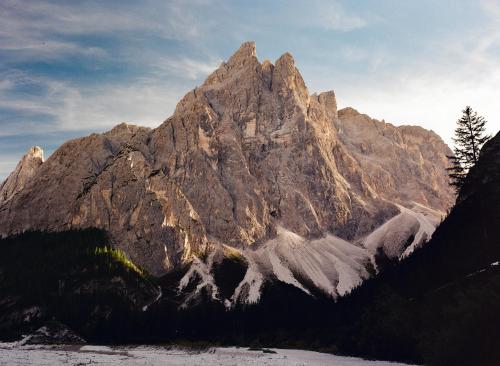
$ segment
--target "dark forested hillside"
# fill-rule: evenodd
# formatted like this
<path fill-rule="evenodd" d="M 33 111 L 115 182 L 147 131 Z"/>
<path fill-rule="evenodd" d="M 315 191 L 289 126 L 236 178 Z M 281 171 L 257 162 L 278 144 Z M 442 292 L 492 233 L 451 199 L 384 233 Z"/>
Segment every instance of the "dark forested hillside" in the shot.
<path fill-rule="evenodd" d="M 124 253 L 109 246 L 106 234 L 99 230 L 90 229 L 79 231 L 70 231 L 58 233 L 28 232 L 18 236 L 0 240 L 0 335 L 3 340 L 17 338 L 43 324 L 45 321 L 55 319 L 68 325 L 90 340 L 109 340 L 113 334 L 119 335 L 122 328 L 128 326 L 127 317 L 132 311 L 138 310 L 156 296 L 157 289 L 152 285 L 145 274 L 125 257 Z"/>
<path fill-rule="evenodd" d="M 500 134 L 484 145 L 479 162 L 470 172 L 453 209 L 434 234 L 431 241 L 402 262 L 390 265 L 377 277 L 366 282 L 349 296 L 341 300 L 337 305 L 338 312 L 345 316 L 337 323 L 342 326 L 348 336 L 338 341 L 337 345 L 345 352 L 378 358 L 406 359 L 440 365 L 496 365 L 500 355 L 500 259 Z"/>

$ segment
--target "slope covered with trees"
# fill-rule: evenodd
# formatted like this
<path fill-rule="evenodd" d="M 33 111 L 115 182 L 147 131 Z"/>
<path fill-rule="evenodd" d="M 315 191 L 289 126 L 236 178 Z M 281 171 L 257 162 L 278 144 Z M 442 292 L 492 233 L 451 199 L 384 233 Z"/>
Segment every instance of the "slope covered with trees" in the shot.
<path fill-rule="evenodd" d="M 0 240 L 0 332 L 1 340 L 14 339 L 35 329 L 48 320 L 55 319 L 68 325 L 89 340 L 100 341 L 112 339 L 119 340 L 124 327 L 132 327 L 129 316 L 156 297 L 157 289 L 149 281 L 147 275 L 128 260 L 124 253 L 109 246 L 106 234 L 100 230 L 89 229 L 80 231 L 70 231 L 58 233 L 28 232 L 18 236 Z"/>
<path fill-rule="evenodd" d="M 380 275 L 366 283 L 337 305 L 344 317 L 339 322 L 350 336 L 339 340 L 338 347 L 347 352 L 377 358 L 391 358 L 418 361 L 439 365 L 494 365 L 500 357 L 500 268 L 498 264 L 500 257 L 500 177 L 500 134 L 484 145 L 478 163 L 471 169 L 459 192 L 457 203 L 448 216 L 435 232 L 431 241 L 401 263 L 390 266 Z"/>

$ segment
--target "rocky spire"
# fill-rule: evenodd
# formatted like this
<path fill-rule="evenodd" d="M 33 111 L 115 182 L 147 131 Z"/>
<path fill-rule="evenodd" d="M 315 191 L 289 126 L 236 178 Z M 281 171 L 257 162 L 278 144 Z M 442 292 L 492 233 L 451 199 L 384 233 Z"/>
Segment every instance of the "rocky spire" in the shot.
<path fill-rule="evenodd" d="M 239 65 L 244 63 L 247 59 L 256 57 L 256 47 L 255 42 L 251 41 L 253 42 L 247 42 L 243 43 L 240 47 L 230 58 L 227 63 L 229 65 Z"/>
<path fill-rule="evenodd" d="M 209 75 L 203 84 L 203 86 L 208 87 L 216 84 L 234 76 L 234 75 L 241 74 L 243 70 L 247 70 L 256 69 L 260 64 L 257 58 L 255 42 L 245 42 L 240 47 L 229 59 L 227 62 L 223 62 L 213 73 Z"/>
<path fill-rule="evenodd" d="M 28 181 L 34 176 L 38 169 L 44 161 L 43 150 L 37 146 L 32 146 L 22 158 L 14 170 L 0 186 L 0 203 L 8 201 L 18 192 L 23 189 Z"/>
<path fill-rule="evenodd" d="M 290 53 L 286 52 L 276 60 L 273 72 L 272 83 L 273 89 L 285 96 L 294 91 L 301 101 L 305 103 L 309 95 L 307 88 L 299 71 L 295 66 L 295 61 L 293 57 Z"/>

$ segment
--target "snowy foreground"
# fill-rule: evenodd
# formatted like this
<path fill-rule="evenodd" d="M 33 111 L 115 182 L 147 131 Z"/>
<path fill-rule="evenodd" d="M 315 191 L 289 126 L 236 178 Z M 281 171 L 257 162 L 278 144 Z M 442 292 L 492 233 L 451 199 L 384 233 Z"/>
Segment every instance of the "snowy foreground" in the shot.
<path fill-rule="evenodd" d="M 342 357 L 309 351 L 295 350 L 273 349 L 274 353 L 267 353 L 260 351 L 251 351 L 245 348 L 212 348 L 205 350 L 195 350 L 168 348 L 148 346 L 128 347 L 81 346 L 22 346 L 12 343 L 0 343 L 0 365 L 49 365 L 53 366 L 62 365 L 117 365 L 121 366 L 134 365 L 167 365 L 171 366 L 184 365 L 200 365 L 204 366 L 227 365 L 290 365 L 297 366 L 302 365 L 361 366 L 400 366 L 404 364 L 379 361 L 367 361 L 356 358 Z"/>

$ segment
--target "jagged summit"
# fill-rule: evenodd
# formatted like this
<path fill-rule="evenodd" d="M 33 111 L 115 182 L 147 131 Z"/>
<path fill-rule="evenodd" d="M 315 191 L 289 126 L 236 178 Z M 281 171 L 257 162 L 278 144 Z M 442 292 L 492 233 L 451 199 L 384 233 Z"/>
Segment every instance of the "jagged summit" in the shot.
<path fill-rule="evenodd" d="M 43 150 L 41 147 L 37 146 L 34 146 L 30 148 L 25 156 L 26 158 L 31 159 L 39 159 L 42 163 L 44 160 L 43 154 Z"/>
<path fill-rule="evenodd" d="M 56 151 L 6 204 L 0 202 L 0 235 L 4 236 L 30 229 L 61 230 L 71 228 L 98 227 L 108 230 L 113 242 L 130 256 L 132 260 L 156 276 L 189 263 L 192 268 L 182 283 L 203 279 L 196 289 L 209 288 L 215 299 L 220 295 L 210 271 L 229 248 L 248 264 L 247 274 L 228 301 L 256 301 L 262 284 L 271 277 L 307 290 L 299 280 L 306 280 L 333 296 L 343 293 L 369 275 L 365 268 L 379 247 L 389 256 L 397 257 L 410 252 L 432 234 L 433 228 L 453 200 L 446 173 L 448 147 L 438 138 L 430 140 L 422 133 L 373 120 L 361 114 L 338 112 L 334 91 L 310 95 L 291 55 L 286 53 L 274 63 L 258 61 L 254 42 L 242 44 L 236 53 L 209 76 L 201 86 L 186 94 L 178 104 L 173 115 L 155 129 L 121 124 L 109 132 L 69 141 Z M 52 215 L 38 215 L 43 210 Z"/>
<path fill-rule="evenodd" d="M 201 88 L 214 87 L 221 86 L 226 88 L 226 83 L 231 80 L 235 80 L 239 83 L 248 83 L 254 81 L 256 77 L 261 80 L 269 89 L 285 93 L 289 90 L 296 90 L 300 97 L 308 97 L 307 89 L 300 73 L 295 66 L 295 62 L 292 55 L 287 52 L 277 59 L 274 65 L 267 59 L 261 64 L 256 55 L 256 48 L 254 42 L 247 42 L 242 44 L 238 50 L 229 58 L 228 62 L 224 63 L 209 76 Z M 240 88 L 245 87 L 242 84 Z"/>
<path fill-rule="evenodd" d="M 256 46 L 255 42 L 251 41 L 247 42 L 244 42 L 239 48 L 229 59 L 227 63 L 236 65 L 239 64 L 245 60 L 249 58 L 255 58 L 257 57 L 256 50 Z"/>
<path fill-rule="evenodd" d="M 43 151 L 39 146 L 34 146 L 30 148 L 17 165 L 15 169 L 0 186 L 0 204 L 4 203 L 10 200 L 15 194 L 23 189 L 29 180 L 33 177 L 40 166 L 44 162 Z"/>

